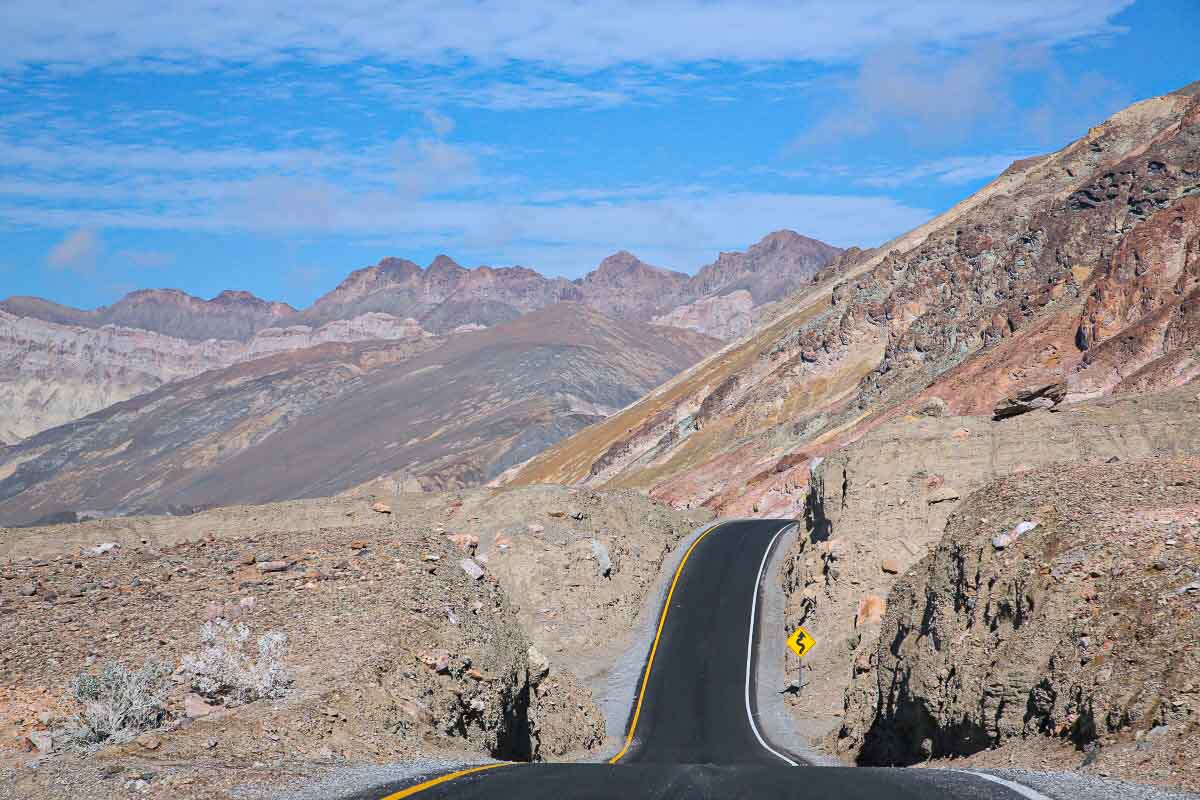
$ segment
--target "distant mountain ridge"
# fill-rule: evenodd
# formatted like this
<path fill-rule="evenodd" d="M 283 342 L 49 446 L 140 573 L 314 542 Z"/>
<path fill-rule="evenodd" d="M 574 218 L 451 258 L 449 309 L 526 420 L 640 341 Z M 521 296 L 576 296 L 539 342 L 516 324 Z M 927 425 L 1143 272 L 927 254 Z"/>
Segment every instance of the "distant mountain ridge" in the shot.
<path fill-rule="evenodd" d="M 243 291 L 226 291 L 207 301 L 172 288 L 135 291 L 111 305 L 87 312 L 33 297 L 13 297 L 0 302 L 0 444 L 11 443 L 175 381 L 266 355 L 331 342 L 414 341 L 497 325 L 561 302 L 577 303 L 617 320 L 652 322 L 728 340 L 744 333 L 752 325 L 756 307 L 804 284 L 839 250 L 790 231 L 779 231 L 742 253 L 725 253 L 693 277 L 647 264 L 625 250 L 615 253 L 580 279 L 548 278 L 524 267 L 463 267 L 447 256 L 438 256 L 425 269 L 407 259 L 389 258 L 354 272 L 305 310 L 265 300 Z"/>
<path fill-rule="evenodd" d="M 369 313 L 383 313 L 417 320 L 425 330 L 441 335 L 463 325 L 493 325 L 559 302 L 578 302 L 615 319 L 648 321 L 701 299 L 745 288 L 750 290 L 756 305 L 776 300 L 803 284 L 841 250 L 791 231 L 777 231 L 742 253 L 721 253 L 717 261 L 701 268 L 694 277 L 645 263 L 627 251 L 615 252 L 582 278 L 547 277 L 522 266 L 465 268 L 446 255 L 438 255 L 425 269 L 407 259 L 389 257 L 372 266 L 356 270 L 307 309 L 299 310 L 285 303 L 266 301 L 244 291 L 225 291 L 208 301 L 175 289 L 137 290 L 111 305 L 87 312 L 34 297 L 13 297 L 0 302 L 0 311 L 57 324 L 94 328 L 113 325 L 155 332 L 192 341 L 215 339 L 247 341 L 263 329 L 301 325 L 312 327 Z M 700 331 L 721 337 L 719 331 Z"/>

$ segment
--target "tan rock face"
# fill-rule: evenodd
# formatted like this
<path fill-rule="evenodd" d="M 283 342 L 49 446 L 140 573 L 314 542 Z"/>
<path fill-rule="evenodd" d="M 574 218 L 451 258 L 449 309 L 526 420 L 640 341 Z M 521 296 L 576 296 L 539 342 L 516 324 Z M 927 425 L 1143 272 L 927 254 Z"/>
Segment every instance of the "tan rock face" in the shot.
<path fill-rule="evenodd" d="M 1163 454 L 1200 455 L 1200 427 L 1194 423 L 1200 407 L 1191 388 L 1185 388 L 1133 398 L 1117 396 L 1065 406 L 1058 412 L 1039 411 L 995 422 L 986 417 L 902 418 L 878 427 L 857 442 L 824 459 L 813 472 L 804 518 L 804 534 L 790 552 L 783 571 L 787 626 L 803 625 L 820 643 L 805 659 L 805 680 L 813 684 L 796 707 L 802 716 L 822 718 L 832 727 L 842 706 L 842 691 L 858 657 L 874 652 L 876 631 L 862 631 L 864 596 L 887 598 L 895 583 L 937 545 L 948 519 L 972 493 L 998 477 L 1020 474 L 1054 463 L 1104 465 L 1115 456 L 1121 462 Z M 993 533 L 1011 534 L 1019 519 Z M 954 436 L 965 429 L 969 436 Z"/>
<path fill-rule="evenodd" d="M 1193 457 L 1045 468 L 997 481 L 970 496 L 950 519 L 932 555 L 913 567 L 892 591 L 878 644 L 869 650 L 872 669 L 858 673 L 846 695 L 846 718 L 837 741 L 840 749 L 870 764 L 909 764 L 935 757 L 961 756 L 1025 742 L 1051 752 L 1060 741 L 1075 767 L 1085 747 L 1094 753 L 1084 770 L 1142 782 L 1166 781 L 1193 790 L 1200 787 L 1200 769 L 1192 757 L 1196 716 L 1200 711 L 1200 583 L 1194 580 L 1200 565 L 1200 460 Z M 1034 519 L 1040 521 L 1003 550 L 992 546 L 992 537 Z"/>

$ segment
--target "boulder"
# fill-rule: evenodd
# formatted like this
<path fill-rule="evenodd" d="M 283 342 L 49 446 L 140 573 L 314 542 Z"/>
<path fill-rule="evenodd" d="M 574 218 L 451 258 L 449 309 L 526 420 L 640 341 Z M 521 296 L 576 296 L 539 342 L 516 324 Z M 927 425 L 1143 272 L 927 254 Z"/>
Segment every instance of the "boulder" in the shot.
<path fill-rule="evenodd" d="M 1048 409 L 1060 404 L 1067 394 L 1067 385 L 1061 382 L 1023 389 L 999 402 L 993 410 L 993 419 L 1000 420 L 1040 409 Z"/>
<path fill-rule="evenodd" d="M 941 397 L 933 396 L 924 400 L 918 407 L 916 413 L 921 416 L 930 417 L 941 417 L 946 416 L 948 410 L 947 405 Z"/>
<path fill-rule="evenodd" d="M 25 735 L 25 741 L 30 749 L 34 749 L 39 753 L 48 753 L 52 751 L 53 747 L 53 742 L 51 733 L 47 731 L 33 731 Z"/>
<path fill-rule="evenodd" d="M 881 624 L 886 609 L 886 604 L 882 597 L 869 593 L 860 600 L 855 621 L 856 628 L 868 624 Z"/>
<path fill-rule="evenodd" d="M 609 552 L 606 546 L 598 540 L 594 539 L 591 542 L 591 550 L 597 564 L 597 568 L 601 576 L 606 577 L 610 577 L 612 570 L 612 564 Z"/>
<path fill-rule="evenodd" d="M 188 694 L 184 700 L 184 713 L 186 718 L 191 719 L 196 719 L 209 716 L 217 708 L 209 704 L 200 695 L 194 694 Z"/>
<path fill-rule="evenodd" d="M 549 659 L 534 646 L 530 646 L 528 650 L 528 657 L 529 681 L 531 685 L 536 686 L 549 674 L 551 666 Z"/>
<path fill-rule="evenodd" d="M 484 569 L 474 560 L 470 558 L 465 558 L 460 561 L 460 565 L 464 572 L 471 578 L 475 580 L 481 580 L 484 576 Z"/>

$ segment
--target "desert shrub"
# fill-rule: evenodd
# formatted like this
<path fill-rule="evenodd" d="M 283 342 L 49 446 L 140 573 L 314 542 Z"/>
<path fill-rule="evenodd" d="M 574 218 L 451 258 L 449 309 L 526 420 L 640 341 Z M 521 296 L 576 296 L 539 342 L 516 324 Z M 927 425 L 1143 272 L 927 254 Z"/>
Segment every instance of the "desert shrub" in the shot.
<path fill-rule="evenodd" d="M 150 661 L 137 670 L 131 670 L 116 662 L 108 662 L 99 674 L 83 673 L 76 677 L 73 687 L 73 697 L 83 708 L 74 718 L 70 736 L 76 744 L 87 746 L 103 744 L 117 744 L 132 740 L 141 732 L 158 727 L 166 717 L 166 700 L 169 687 L 168 671 L 161 663 Z"/>
<path fill-rule="evenodd" d="M 250 631 L 246 625 L 219 618 L 205 624 L 201 632 L 203 646 L 200 652 L 183 657 L 183 670 L 190 677 L 192 688 L 199 694 L 213 700 L 222 700 L 228 705 L 236 705 L 262 698 L 282 697 L 292 680 L 282 662 L 286 646 L 286 636 L 279 632 L 269 632 L 258 638 L 256 653 L 249 647 Z"/>

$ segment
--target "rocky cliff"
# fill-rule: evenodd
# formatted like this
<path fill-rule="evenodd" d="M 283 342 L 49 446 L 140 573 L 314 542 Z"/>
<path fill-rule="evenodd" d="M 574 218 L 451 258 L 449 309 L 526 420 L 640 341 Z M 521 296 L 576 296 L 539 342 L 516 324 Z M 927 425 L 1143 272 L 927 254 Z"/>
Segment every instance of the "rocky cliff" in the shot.
<path fill-rule="evenodd" d="M 1050 474 L 1042 469 L 1051 465 L 1096 467 L 1151 457 L 1200 457 L 1197 385 L 1138 397 L 1113 396 L 997 420 L 981 417 L 940 417 L 940 404 L 928 403 L 925 414 L 894 419 L 814 465 L 804 511 L 802 534 L 787 555 L 783 573 L 787 626 L 804 625 L 821 643 L 804 660 L 805 691 L 795 702 L 796 713 L 828 730 L 836 729 L 843 707 L 843 689 L 852 675 L 863 670 L 880 642 L 890 642 L 887 632 L 879 639 L 881 616 L 892 602 L 893 585 L 937 546 L 947 522 L 969 495 L 1005 475 Z M 798 661 L 788 660 L 788 676 L 798 680 Z"/>
<path fill-rule="evenodd" d="M 1200 505 L 1200 460 L 1194 457 L 1046 468 L 1001 480 L 968 497 L 950 518 L 936 548 L 901 579 L 891 593 L 879 640 L 856 664 L 838 745 L 867 764 L 911 764 L 929 759 L 981 754 L 980 764 L 1035 760 L 1053 768 L 1078 768 L 1095 774 L 1200 788 L 1195 741 L 1200 704 L 1200 537 L 1196 512 Z"/>

